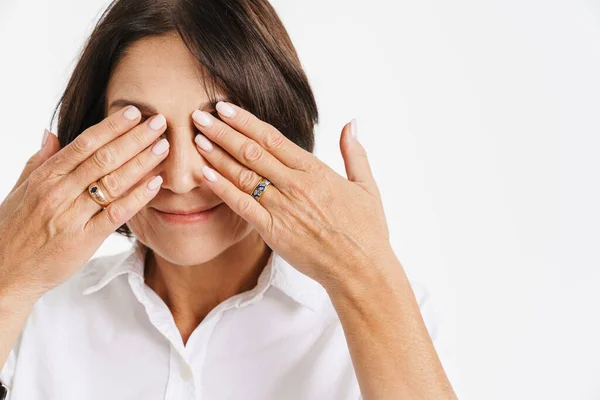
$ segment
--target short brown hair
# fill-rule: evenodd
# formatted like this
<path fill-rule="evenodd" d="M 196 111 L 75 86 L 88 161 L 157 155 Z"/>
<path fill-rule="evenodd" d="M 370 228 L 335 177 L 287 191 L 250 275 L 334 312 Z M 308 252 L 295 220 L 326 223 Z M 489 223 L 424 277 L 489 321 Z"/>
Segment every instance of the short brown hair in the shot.
<path fill-rule="evenodd" d="M 57 133 L 61 148 L 73 141 L 81 132 L 104 119 L 104 108 L 106 89 L 110 75 L 129 45 L 140 38 L 177 32 L 192 54 L 209 74 L 204 84 L 211 99 L 216 103 L 216 89 L 222 90 L 230 101 L 241 106 L 278 129 L 288 138 L 307 151 L 314 152 L 314 126 L 318 121 L 318 110 L 314 96 L 295 49 L 280 19 L 268 0 L 115 0 L 104 11 L 84 47 L 64 92 L 54 110 L 51 125 L 60 106 Z M 132 238 L 131 230 L 124 224 L 116 232 Z"/>

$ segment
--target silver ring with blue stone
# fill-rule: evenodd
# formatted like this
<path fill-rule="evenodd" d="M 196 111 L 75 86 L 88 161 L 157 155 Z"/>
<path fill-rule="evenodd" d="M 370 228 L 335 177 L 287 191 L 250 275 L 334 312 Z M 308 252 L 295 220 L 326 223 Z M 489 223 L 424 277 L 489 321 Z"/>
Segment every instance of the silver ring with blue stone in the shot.
<path fill-rule="evenodd" d="M 266 187 L 270 185 L 271 183 L 268 179 L 264 178 L 262 178 L 258 184 L 257 184 L 252 193 L 252 197 L 258 202 L 260 203 L 260 199 L 262 195 L 266 189 Z"/>

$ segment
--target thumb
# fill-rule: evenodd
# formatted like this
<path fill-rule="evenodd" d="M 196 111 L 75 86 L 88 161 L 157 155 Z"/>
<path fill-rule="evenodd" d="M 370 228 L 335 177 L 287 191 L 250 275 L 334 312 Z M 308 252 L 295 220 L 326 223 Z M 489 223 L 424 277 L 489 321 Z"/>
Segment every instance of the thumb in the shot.
<path fill-rule="evenodd" d="M 21 174 L 11 192 L 17 188 L 29 177 L 31 173 L 45 162 L 49 158 L 55 154 L 60 148 L 60 144 L 56 135 L 46 129 L 44 130 L 43 145 L 39 150 L 29 158 Z"/>
<path fill-rule="evenodd" d="M 358 140 L 356 136 L 357 132 L 357 121 L 354 119 L 345 125 L 342 131 L 340 142 L 340 147 L 344 161 L 346 173 L 349 180 L 359 184 L 370 193 L 379 197 L 379 191 L 373 176 L 371 168 L 367 157 L 366 150 Z"/>

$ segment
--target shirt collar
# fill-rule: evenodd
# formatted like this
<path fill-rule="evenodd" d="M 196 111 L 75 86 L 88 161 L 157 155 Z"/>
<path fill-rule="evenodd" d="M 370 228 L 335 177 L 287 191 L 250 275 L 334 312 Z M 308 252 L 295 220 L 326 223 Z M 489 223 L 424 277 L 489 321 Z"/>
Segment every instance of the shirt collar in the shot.
<path fill-rule="evenodd" d="M 270 286 L 277 288 L 298 303 L 307 307 L 314 311 L 318 310 L 325 293 L 324 288 L 316 281 L 297 270 L 273 250 L 265 266 L 258 279 L 257 285 L 240 300 L 238 306 L 259 300 Z M 139 280 L 144 281 L 144 269 L 147 247 L 134 237 L 133 246 L 126 251 L 115 255 L 99 257 L 90 261 L 88 266 L 84 271 L 87 283 L 82 295 L 89 295 L 102 289 L 117 277 L 124 274 L 134 275 Z M 97 264 L 102 262 L 99 269 Z"/>

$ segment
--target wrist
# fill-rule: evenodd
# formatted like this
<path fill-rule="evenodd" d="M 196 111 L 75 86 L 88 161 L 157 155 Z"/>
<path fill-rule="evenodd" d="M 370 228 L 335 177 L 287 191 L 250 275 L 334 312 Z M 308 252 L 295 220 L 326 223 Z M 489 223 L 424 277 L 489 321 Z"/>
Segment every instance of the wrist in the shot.
<path fill-rule="evenodd" d="M 348 260 L 355 260 L 351 264 L 342 266 L 339 273 L 324 282 L 323 286 L 334 303 L 342 302 L 346 303 L 350 302 L 356 304 L 360 303 L 365 299 L 373 299 L 381 297 L 387 298 L 391 294 L 403 292 L 410 284 L 402 266 L 391 247 L 372 255 L 367 259 L 355 257 L 348 257 Z"/>
<path fill-rule="evenodd" d="M 30 310 L 38 300 L 46 291 L 39 288 L 34 288 L 29 285 L 0 284 L 0 310 L 5 311 L 9 310 L 16 311 L 22 309 L 26 311 Z"/>

